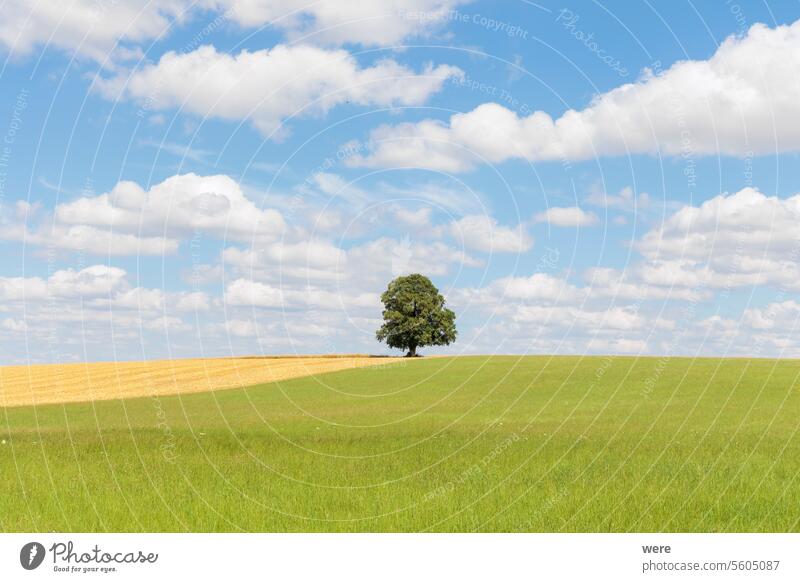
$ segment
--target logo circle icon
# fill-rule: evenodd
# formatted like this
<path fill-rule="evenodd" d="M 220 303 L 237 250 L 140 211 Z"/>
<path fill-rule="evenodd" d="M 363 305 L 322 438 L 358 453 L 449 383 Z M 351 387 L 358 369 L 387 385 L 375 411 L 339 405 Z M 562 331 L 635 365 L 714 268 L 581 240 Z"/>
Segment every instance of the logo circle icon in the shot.
<path fill-rule="evenodd" d="M 44 559 L 46 553 L 43 544 L 36 542 L 29 542 L 23 546 L 20 552 L 20 562 L 23 568 L 27 570 L 33 570 L 40 566 Z"/>

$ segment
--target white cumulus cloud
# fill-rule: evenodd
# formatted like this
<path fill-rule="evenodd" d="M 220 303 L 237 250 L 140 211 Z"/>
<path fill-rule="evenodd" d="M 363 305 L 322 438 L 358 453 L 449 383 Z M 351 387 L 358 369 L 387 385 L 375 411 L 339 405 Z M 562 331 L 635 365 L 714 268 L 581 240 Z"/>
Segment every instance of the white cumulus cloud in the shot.
<path fill-rule="evenodd" d="M 114 1 L 90 0 L 7 0 L 2 6 L 4 16 L 0 20 L 0 45 L 13 54 L 24 55 L 32 53 L 38 46 L 51 45 L 102 62 L 118 47 L 118 43 L 144 43 L 168 32 L 171 23 L 183 20 L 185 9 L 192 4 L 186 0 L 136 0 Z M 121 56 L 138 56 L 137 52 L 128 50 Z"/>
<path fill-rule="evenodd" d="M 525 229 L 522 225 L 512 227 L 500 225 L 495 218 L 485 215 L 470 215 L 450 223 L 450 232 L 453 237 L 467 248 L 485 252 L 512 253 L 525 252 L 533 247 L 534 239 Z"/>
<path fill-rule="evenodd" d="M 336 106 L 346 103 L 375 106 L 418 105 L 439 90 L 447 79 L 463 74 L 457 67 L 427 64 L 422 71 L 417 72 L 391 59 L 380 60 L 372 66 L 362 67 L 349 52 L 339 49 L 328 49 L 305 45 L 278 45 L 270 49 L 252 51 L 244 50 L 235 55 L 218 52 L 214 46 L 204 45 L 188 53 L 167 52 L 155 63 L 146 65 L 129 73 L 96 81 L 96 88 L 109 99 L 129 98 L 152 110 L 177 108 L 196 115 L 237 121 L 247 119 L 265 136 L 280 137 L 285 131 L 281 124 L 289 116 L 321 115 Z"/>
<path fill-rule="evenodd" d="M 245 27 L 257 27 L 269 24 L 284 31 L 290 39 L 316 43 L 333 44 L 356 43 L 369 46 L 389 46 L 400 42 L 407 37 L 429 33 L 447 21 L 448 14 L 456 6 L 469 0 L 370 0 L 365 2 L 332 0 L 279 0 L 216 0 L 219 9 L 226 10 L 230 18 Z"/>
<path fill-rule="evenodd" d="M 544 212 L 538 213 L 535 217 L 535 221 L 547 223 L 551 225 L 563 227 L 582 227 L 594 225 L 598 223 L 598 218 L 594 213 L 586 211 L 578 207 L 551 207 Z"/>
<path fill-rule="evenodd" d="M 59 225 L 79 225 L 113 230 L 113 238 L 120 235 L 153 236 L 159 235 L 171 239 L 178 239 L 196 231 L 208 232 L 221 237 L 245 240 L 261 237 L 274 238 L 283 232 L 285 225 L 282 215 L 276 210 L 259 208 L 245 196 L 238 183 L 227 175 L 200 176 L 192 173 L 170 177 L 146 190 L 135 182 L 121 181 L 109 192 L 96 196 L 86 196 L 55 206 L 55 219 Z"/>
<path fill-rule="evenodd" d="M 757 23 L 742 37 L 730 36 L 708 60 L 679 61 L 664 71 L 647 69 L 639 80 L 595 96 L 590 105 L 582 110 L 569 110 L 555 119 L 542 110 L 523 116 L 496 103 L 484 103 L 470 112 L 454 114 L 447 123 L 433 120 L 379 127 L 372 133 L 369 153 L 351 158 L 349 164 L 375 167 L 414 166 L 449 171 L 464 171 L 479 163 L 496 163 L 515 158 L 529 160 L 583 160 L 599 156 L 649 153 L 671 155 L 732 155 L 768 154 L 800 150 L 800 103 L 795 73 L 800 67 L 800 21 L 772 28 Z"/>
<path fill-rule="evenodd" d="M 746 188 L 733 194 L 723 194 L 710 199 L 698 206 L 685 206 L 664 220 L 662 224 L 648 232 L 637 244 L 637 249 L 648 259 L 639 269 L 642 280 L 658 285 L 703 286 L 718 288 L 772 284 L 784 286 L 788 289 L 800 289 L 800 270 L 798 260 L 800 256 L 800 236 L 796 227 L 800 221 L 800 194 L 783 199 L 765 195 L 754 188 Z"/>
<path fill-rule="evenodd" d="M 3 4 L 3 17 L 0 21 L 0 47 L 15 55 L 28 55 L 41 46 L 50 46 L 100 62 L 139 59 L 142 55 L 142 47 L 157 39 L 170 35 L 174 29 L 189 21 L 205 23 L 201 35 L 206 37 L 233 23 L 239 28 L 248 29 L 270 26 L 281 31 L 293 42 L 332 45 L 353 43 L 368 46 L 392 46 L 409 37 L 428 34 L 446 23 L 449 11 L 468 0 L 372 0 L 368 2 L 342 2 L 337 0 L 120 0 L 7 0 Z"/>

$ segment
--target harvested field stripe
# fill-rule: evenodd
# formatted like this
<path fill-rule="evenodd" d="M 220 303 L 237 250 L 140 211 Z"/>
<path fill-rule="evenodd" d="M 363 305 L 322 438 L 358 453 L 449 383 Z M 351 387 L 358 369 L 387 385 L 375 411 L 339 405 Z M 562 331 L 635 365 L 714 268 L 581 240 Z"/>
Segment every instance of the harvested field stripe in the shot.
<path fill-rule="evenodd" d="M 356 356 L 263 357 L 221 358 L 51 365 L 9 366 L 0 368 L 0 406 L 18 406 L 182 394 L 248 386 L 348 369 L 396 362 L 402 358 Z"/>

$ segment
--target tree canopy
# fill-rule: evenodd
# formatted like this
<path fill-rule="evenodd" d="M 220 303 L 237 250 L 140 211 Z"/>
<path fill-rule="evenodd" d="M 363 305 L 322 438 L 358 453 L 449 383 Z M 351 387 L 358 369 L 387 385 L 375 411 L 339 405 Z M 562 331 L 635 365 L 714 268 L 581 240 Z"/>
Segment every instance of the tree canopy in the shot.
<path fill-rule="evenodd" d="M 412 357 L 417 355 L 417 348 L 425 346 L 448 345 L 456 340 L 457 333 L 455 322 L 455 315 L 452 310 L 445 308 L 445 299 L 429 279 L 421 274 L 412 274 L 399 277 L 390 282 L 387 289 L 381 296 L 384 307 L 383 316 L 384 322 L 376 334 L 377 340 L 386 342 L 389 347 L 407 350 L 407 356 Z"/>

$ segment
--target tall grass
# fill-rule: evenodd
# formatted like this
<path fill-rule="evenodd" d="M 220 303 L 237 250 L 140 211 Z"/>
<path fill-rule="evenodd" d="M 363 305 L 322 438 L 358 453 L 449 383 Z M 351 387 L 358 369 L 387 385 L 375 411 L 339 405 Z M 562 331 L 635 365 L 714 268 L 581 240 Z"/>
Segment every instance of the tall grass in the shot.
<path fill-rule="evenodd" d="M 0 530 L 11 531 L 797 531 L 800 518 L 800 361 L 759 360 L 506 357 L 439 358 L 345 371 L 241 389 L 181 396 L 0 409 L 0 510 Z"/>

